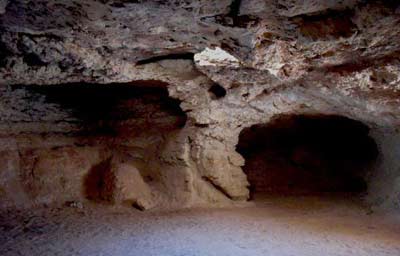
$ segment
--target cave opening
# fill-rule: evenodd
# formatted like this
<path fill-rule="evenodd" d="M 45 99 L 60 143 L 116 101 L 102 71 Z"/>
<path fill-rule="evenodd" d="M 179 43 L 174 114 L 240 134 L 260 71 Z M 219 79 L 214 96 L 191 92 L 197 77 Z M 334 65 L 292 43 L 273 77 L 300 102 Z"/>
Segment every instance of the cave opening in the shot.
<path fill-rule="evenodd" d="M 361 122 L 341 116 L 329 115 L 282 115 L 265 124 L 257 124 L 243 130 L 240 135 L 237 150 L 245 159 L 244 171 L 248 177 L 250 193 L 252 198 L 263 195 L 281 196 L 334 195 L 362 196 L 367 192 L 368 184 L 368 177 L 371 173 L 372 167 L 378 156 L 378 149 L 376 143 L 369 135 L 369 128 Z"/>

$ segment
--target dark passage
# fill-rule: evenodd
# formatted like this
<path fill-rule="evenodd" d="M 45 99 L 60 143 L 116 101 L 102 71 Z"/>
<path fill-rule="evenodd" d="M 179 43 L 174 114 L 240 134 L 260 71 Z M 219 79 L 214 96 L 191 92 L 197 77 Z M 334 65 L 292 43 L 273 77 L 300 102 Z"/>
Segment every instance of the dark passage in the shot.
<path fill-rule="evenodd" d="M 246 159 L 244 170 L 251 185 L 250 189 L 252 193 L 264 193 L 286 195 L 333 193 L 347 192 L 352 193 L 362 193 L 368 188 L 365 180 L 369 167 L 374 161 L 378 154 L 377 146 L 373 139 L 368 136 L 369 128 L 360 122 L 339 116 L 332 116 L 320 115 L 316 116 L 292 115 L 280 116 L 267 124 L 255 125 L 242 131 L 240 135 L 237 151 Z"/>

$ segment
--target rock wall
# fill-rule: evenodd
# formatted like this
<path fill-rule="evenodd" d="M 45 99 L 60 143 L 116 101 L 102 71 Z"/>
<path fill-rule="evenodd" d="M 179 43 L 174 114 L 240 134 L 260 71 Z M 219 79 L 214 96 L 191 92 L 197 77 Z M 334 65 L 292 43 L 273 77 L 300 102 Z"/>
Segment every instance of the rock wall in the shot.
<path fill-rule="evenodd" d="M 0 149 L 4 154 L 2 161 L 5 166 L 2 170 L 2 195 L 6 198 L 2 202 L 6 207 L 15 204 L 23 206 L 82 200 L 117 202 L 129 201 L 133 204 L 138 204 L 142 208 L 147 208 L 157 203 L 158 198 L 157 191 L 164 195 L 174 196 L 155 188 L 153 194 L 149 192 L 151 186 L 156 187 L 164 182 L 165 177 L 162 172 L 165 162 L 159 158 L 164 146 L 177 138 L 176 132 L 185 126 L 186 116 L 179 106 L 179 101 L 171 99 L 164 84 L 151 81 L 140 81 L 141 88 L 133 84 L 93 85 L 84 84 L 66 85 L 55 85 L 47 87 L 33 86 L 7 86 L 3 88 L 2 120 L 0 129 L 2 143 Z M 134 180 L 130 183 L 121 177 L 126 176 Z M 155 161 L 160 165 L 153 167 Z M 15 184 L 8 184 L 11 179 Z M 145 184 L 144 179 L 150 180 Z"/>
<path fill-rule="evenodd" d="M 2 206 L 17 206 L 85 199 L 84 181 L 91 169 L 101 163 L 109 167 L 99 171 L 109 181 L 99 185 L 101 194 L 107 194 L 109 185 L 118 196 L 99 196 L 114 201 L 125 201 L 120 195 L 131 197 L 130 202 L 143 207 L 149 205 L 163 207 L 171 206 L 218 205 L 248 198 L 248 182 L 241 168 L 245 160 L 236 150 L 240 131 L 249 126 L 268 123 L 272 118 L 282 114 L 335 114 L 358 120 L 375 130 L 398 133 L 400 114 L 400 43 L 400 8 L 397 1 L 248 0 L 236 1 L 154 1 L 96 0 L 80 1 L 48 0 L 28 1 L 0 1 L 0 122 L 2 141 L 0 188 Z M 106 84 L 125 83 L 132 87 L 152 87 L 155 83 L 165 85 L 170 97 L 180 101 L 180 107 L 187 117 L 185 125 L 164 133 L 160 128 L 149 135 L 123 132 L 141 129 L 141 118 L 133 118 L 132 122 L 119 122 L 117 139 L 90 138 L 69 134 L 83 129 L 72 119 L 65 107 L 43 102 L 40 97 L 31 97 L 24 92 L 31 87 L 46 88 L 76 86 L 80 83 L 93 84 L 100 87 Z M 116 181 L 120 175 L 129 175 L 138 182 L 137 187 L 149 186 L 142 196 L 152 204 L 140 203 L 138 191 L 122 192 Z M 400 186 L 394 185 L 387 189 L 375 190 L 383 200 L 379 204 L 395 207 L 399 199 L 390 195 L 398 194 Z M 389 181 L 382 168 L 399 177 L 395 164 L 382 164 L 375 172 L 382 184 Z M 374 137 L 381 146 L 381 156 L 387 153 L 384 135 Z M 147 159 L 145 168 L 134 160 L 138 151 Z M 130 174 L 120 174 L 127 164 L 131 166 Z M 152 120 L 163 120 L 156 112 Z M 393 142 L 389 147 L 397 150 L 399 145 Z M 383 157 L 382 162 L 391 161 L 392 157 Z M 152 178 L 146 178 L 147 173 L 152 173 Z"/>

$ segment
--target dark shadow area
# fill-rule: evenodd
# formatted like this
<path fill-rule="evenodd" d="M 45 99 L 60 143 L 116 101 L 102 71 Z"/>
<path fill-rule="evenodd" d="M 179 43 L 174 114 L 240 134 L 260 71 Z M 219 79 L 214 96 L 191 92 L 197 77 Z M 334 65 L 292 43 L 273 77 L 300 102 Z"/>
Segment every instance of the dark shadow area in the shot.
<path fill-rule="evenodd" d="M 323 40 L 339 38 L 345 38 L 349 37 L 357 31 L 357 27 L 353 22 L 351 18 L 354 14 L 354 11 L 350 10 L 345 10 L 339 11 L 329 10 L 327 12 L 310 16 L 311 15 L 299 15 L 292 19 L 297 26 L 300 34 L 305 37 L 314 40 Z"/>
<path fill-rule="evenodd" d="M 112 185 L 114 183 L 112 179 L 115 178 L 111 174 L 111 158 L 99 163 L 91 168 L 84 180 L 84 193 L 87 199 L 95 201 L 111 201 L 112 199 L 113 188 Z"/>
<path fill-rule="evenodd" d="M 317 115 L 313 116 L 297 115 L 288 115 L 275 118 L 268 124 L 255 125 L 242 131 L 240 135 L 237 150 L 246 160 L 244 170 L 251 185 L 250 189 L 252 193 L 264 193 L 286 195 L 333 193 L 361 193 L 366 191 L 367 185 L 365 178 L 370 165 L 374 162 L 378 154 L 377 146 L 374 140 L 368 136 L 369 128 L 361 122 L 338 116 Z"/>
<path fill-rule="evenodd" d="M 12 86 L 14 90 L 21 89 L 26 91 L 26 97 L 27 101 L 34 102 L 38 99 L 43 98 L 44 103 L 54 104 L 57 106 L 55 110 L 60 112 L 63 111 L 68 113 L 68 117 L 61 120 L 51 120 L 54 122 L 67 122 L 76 123 L 82 127 L 78 134 L 83 135 L 88 134 L 93 135 L 97 134 L 104 135 L 115 135 L 130 129 L 151 130 L 160 130 L 167 131 L 184 127 L 186 120 L 186 115 L 180 107 L 180 101 L 169 97 L 166 83 L 161 81 L 151 80 L 144 80 L 121 84 L 93 84 L 81 83 L 39 86 L 35 85 L 25 86 Z M 49 115 L 53 113 L 41 111 L 40 115 Z M 42 118 L 49 120 L 48 116 L 43 116 Z M 36 110 L 29 110 L 37 116 L 34 112 Z"/>
<path fill-rule="evenodd" d="M 213 84 L 209 89 L 210 94 L 212 99 L 219 99 L 225 97 L 227 92 L 225 88 L 217 84 Z"/>
<path fill-rule="evenodd" d="M 190 52 L 188 53 L 180 53 L 164 55 L 151 57 L 150 58 L 137 61 L 136 65 L 142 65 L 146 64 L 153 63 L 163 60 L 177 60 L 181 59 L 186 60 L 192 60 L 193 62 L 194 57 L 194 53 L 190 53 Z"/>

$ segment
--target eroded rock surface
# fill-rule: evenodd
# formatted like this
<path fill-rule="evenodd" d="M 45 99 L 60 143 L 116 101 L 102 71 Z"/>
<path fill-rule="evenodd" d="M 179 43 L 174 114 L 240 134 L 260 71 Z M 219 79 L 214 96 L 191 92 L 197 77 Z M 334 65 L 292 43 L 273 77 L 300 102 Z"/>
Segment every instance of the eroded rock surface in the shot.
<path fill-rule="evenodd" d="M 248 181 L 242 170 L 244 159 L 236 150 L 240 132 L 248 126 L 268 123 L 272 118 L 282 114 L 312 114 L 339 115 L 360 121 L 369 126 L 380 149 L 380 162 L 376 165 L 370 188 L 376 204 L 399 208 L 400 187 L 397 182 L 400 172 L 394 159 L 399 156 L 399 145 L 390 138 L 397 138 L 400 121 L 400 8 L 397 1 L 248 0 L 236 1 L 135 1 L 113 0 L 107 1 L 18 0 L 0 2 L 0 125 L 2 160 L 0 194 L 6 207 L 71 200 L 85 200 L 84 179 L 93 166 L 116 155 L 128 159 L 139 172 L 130 176 L 159 197 L 159 207 L 222 204 L 249 198 Z M 105 86 L 116 88 L 116 82 L 134 88 L 165 88 L 169 93 L 154 100 L 144 97 L 127 99 L 125 93 L 116 97 L 84 94 L 78 89 L 88 84 L 98 88 Z M 178 99 L 180 110 L 169 111 L 164 103 Z M 63 100 L 63 90 L 70 90 L 71 101 Z M 96 98 L 101 100 L 92 106 L 84 103 Z M 111 100 L 119 99 L 116 105 L 110 104 Z M 107 115 L 95 116 L 96 111 Z M 129 182 L 122 186 L 133 187 Z"/>

